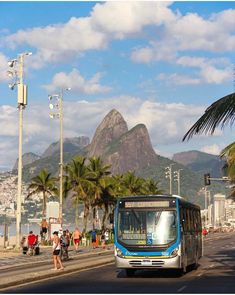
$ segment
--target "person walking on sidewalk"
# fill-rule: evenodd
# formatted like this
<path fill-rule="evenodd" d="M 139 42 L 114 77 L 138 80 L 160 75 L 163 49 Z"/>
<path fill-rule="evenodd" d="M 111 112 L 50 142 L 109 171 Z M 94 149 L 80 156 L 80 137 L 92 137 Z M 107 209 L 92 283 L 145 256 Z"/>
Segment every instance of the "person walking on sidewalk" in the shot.
<path fill-rule="evenodd" d="M 60 238 L 58 236 L 58 232 L 56 231 L 54 232 L 53 233 L 53 255 L 54 269 L 52 270 L 56 270 L 58 269 L 57 266 L 59 263 L 59 270 L 63 270 L 64 268 L 61 261 L 60 254 L 61 249 Z"/>
<path fill-rule="evenodd" d="M 96 247 L 96 241 L 97 237 L 95 229 L 92 229 L 91 233 L 91 237 L 93 249 L 97 248 Z"/>
<path fill-rule="evenodd" d="M 73 242 L 75 249 L 75 251 L 78 251 L 78 247 L 81 239 L 81 233 L 77 227 L 76 226 L 74 233 L 73 231 L 72 239 L 73 237 Z"/>

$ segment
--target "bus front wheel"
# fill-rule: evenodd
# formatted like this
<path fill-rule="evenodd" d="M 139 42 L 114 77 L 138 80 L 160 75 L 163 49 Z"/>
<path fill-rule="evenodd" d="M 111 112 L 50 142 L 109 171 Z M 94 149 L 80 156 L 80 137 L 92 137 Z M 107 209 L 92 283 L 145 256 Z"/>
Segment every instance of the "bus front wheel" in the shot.
<path fill-rule="evenodd" d="M 135 269 L 127 268 L 126 270 L 125 268 L 126 274 L 127 277 L 132 277 L 134 275 L 135 271 Z"/>

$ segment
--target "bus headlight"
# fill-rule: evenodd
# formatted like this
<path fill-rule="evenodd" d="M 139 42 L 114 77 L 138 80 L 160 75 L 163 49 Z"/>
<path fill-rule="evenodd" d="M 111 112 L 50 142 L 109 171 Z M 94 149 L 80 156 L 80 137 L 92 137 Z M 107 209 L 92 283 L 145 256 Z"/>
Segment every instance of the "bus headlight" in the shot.
<path fill-rule="evenodd" d="M 178 255 L 179 249 L 180 248 L 176 248 L 172 251 L 171 256 L 173 256 L 174 257 Z"/>
<path fill-rule="evenodd" d="M 116 252 L 118 257 L 123 258 L 124 256 L 122 252 L 119 248 L 116 248 Z"/>

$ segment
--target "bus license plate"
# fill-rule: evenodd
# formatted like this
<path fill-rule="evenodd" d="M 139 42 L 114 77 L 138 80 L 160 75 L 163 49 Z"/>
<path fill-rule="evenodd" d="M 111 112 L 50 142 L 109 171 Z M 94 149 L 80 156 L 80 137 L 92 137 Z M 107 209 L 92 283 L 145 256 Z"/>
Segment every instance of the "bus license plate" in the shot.
<path fill-rule="evenodd" d="M 143 260 L 142 263 L 143 266 L 148 266 L 152 265 L 151 260 Z"/>

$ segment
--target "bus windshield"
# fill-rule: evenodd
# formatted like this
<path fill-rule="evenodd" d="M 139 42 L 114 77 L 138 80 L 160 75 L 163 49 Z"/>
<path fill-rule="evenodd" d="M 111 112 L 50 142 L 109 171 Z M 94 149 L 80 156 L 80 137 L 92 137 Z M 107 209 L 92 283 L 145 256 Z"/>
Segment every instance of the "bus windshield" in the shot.
<path fill-rule="evenodd" d="M 133 209 L 129 210 L 119 211 L 118 221 L 118 239 L 124 243 L 128 245 L 158 246 L 165 245 L 171 243 L 176 240 L 177 236 L 177 214 L 176 210 L 148 210 L 146 211 Z"/>

